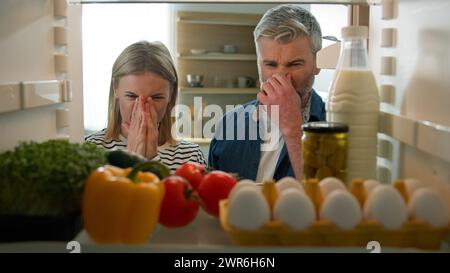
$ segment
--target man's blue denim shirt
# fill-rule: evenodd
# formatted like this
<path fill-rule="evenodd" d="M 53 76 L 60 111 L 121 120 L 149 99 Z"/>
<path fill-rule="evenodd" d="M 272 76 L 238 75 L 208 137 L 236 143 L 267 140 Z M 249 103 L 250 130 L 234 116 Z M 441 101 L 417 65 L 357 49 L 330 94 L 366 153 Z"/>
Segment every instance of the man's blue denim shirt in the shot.
<path fill-rule="evenodd" d="M 255 108 L 258 101 L 254 100 L 225 114 L 221 121 L 215 126 L 215 134 L 211 142 L 210 146 L 208 163 L 210 168 L 238 174 L 240 178 L 250 179 L 255 180 L 257 174 L 261 153 L 261 146 L 262 140 L 259 134 L 259 130 L 248 130 L 251 128 L 259 128 L 259 122 L 252 119 L 251 112 L 245 109 Z M 312 89 L 309 122 L 316 121 L 325 121 L 326 117 L 325 110 L 325 105 L 320 96 Z M 277 163 L 273 179 L 278 180 L 286 176 L 295 176 L 288 157 L 286 145 L 284 145 Z M 231 123 L 234 132 L 227 132 L 226 125 Z M 252 131 L 256 131 L 256 135 L 252 135 Z M 225 140 L 230 138 L 229 136 L 234 140 Z"/>

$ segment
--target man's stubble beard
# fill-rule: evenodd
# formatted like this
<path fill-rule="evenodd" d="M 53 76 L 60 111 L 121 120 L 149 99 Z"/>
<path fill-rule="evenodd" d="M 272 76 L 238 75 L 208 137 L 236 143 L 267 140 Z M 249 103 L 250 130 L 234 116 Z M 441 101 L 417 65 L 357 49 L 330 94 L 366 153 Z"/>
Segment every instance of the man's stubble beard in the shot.
<path fill-rule="evenodd" d="M 312 87 L 314 84 L 315 79 L 315 75 L 311 75 L 308 79 L 304 86 L 298 90 L 296 90 L 300 97 L 301 98 L 301 102 L 302 108 L 304 107 L 309 99 L 310 95 L 311 95 Z"/>

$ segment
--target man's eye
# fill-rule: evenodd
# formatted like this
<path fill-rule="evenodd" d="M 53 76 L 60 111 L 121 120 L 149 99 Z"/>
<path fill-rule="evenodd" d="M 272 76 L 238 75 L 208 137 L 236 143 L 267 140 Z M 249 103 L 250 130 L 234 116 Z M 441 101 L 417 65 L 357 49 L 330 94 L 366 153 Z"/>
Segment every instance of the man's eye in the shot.
<path fill-rule="evenodd" d="M 164 96 L 152 96 L 152 99 L 155 100 L 161 100 L 165 98 Z"/>
<path fill-rule="evenodd" d="M 265 66 L 272 67 L 276 67 L 276 64 L 270 63 L 266 63 Z"/>

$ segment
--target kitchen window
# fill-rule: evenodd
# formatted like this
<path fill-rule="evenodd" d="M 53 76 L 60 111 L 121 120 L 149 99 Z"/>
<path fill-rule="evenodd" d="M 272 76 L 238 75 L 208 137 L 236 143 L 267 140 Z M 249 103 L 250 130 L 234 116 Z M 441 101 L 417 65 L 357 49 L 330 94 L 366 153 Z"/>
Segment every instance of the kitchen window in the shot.
<path fill-rule="evenodd" d="M 169 4 L 87 4 L 83 6 L 82 16 L 83 76 L 84 124 L 86 133 L 100 130 L 106 127 L 107 122 L 108 100 L 112 65 L 117 57 L 124 48 L 133 43 L 142 40 L 154 41 L 159 40 L 167 46 L 173 57 L 174 52 L 172 44 L 171 15 Z"/>

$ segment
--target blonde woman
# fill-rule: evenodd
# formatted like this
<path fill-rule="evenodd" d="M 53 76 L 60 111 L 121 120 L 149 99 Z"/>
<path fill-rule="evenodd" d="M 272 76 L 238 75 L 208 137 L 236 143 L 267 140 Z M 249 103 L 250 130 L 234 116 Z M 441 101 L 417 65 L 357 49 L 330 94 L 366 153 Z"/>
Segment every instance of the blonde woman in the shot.
<path fill-rule="evenodd" d="M 86 141 L 111 150 L 121 148 L 141 155 L 150 160 L 158 160 L 165 164 L 174 172 L 181 164 L 188 162 L 195 162 L 205 165 L 206 161 L 198 145 L 183 141 L 177 142 L 172 138 L 171 129 L 172 125 L 171 112 L 176 103 L 178 84 L 178 77 L 168 49 L 162 43 L 141 41 L 128 46 L 118 57 L 113 65 L 109 98 L 109 111 L 107 128 L 86 137 Z"/>

